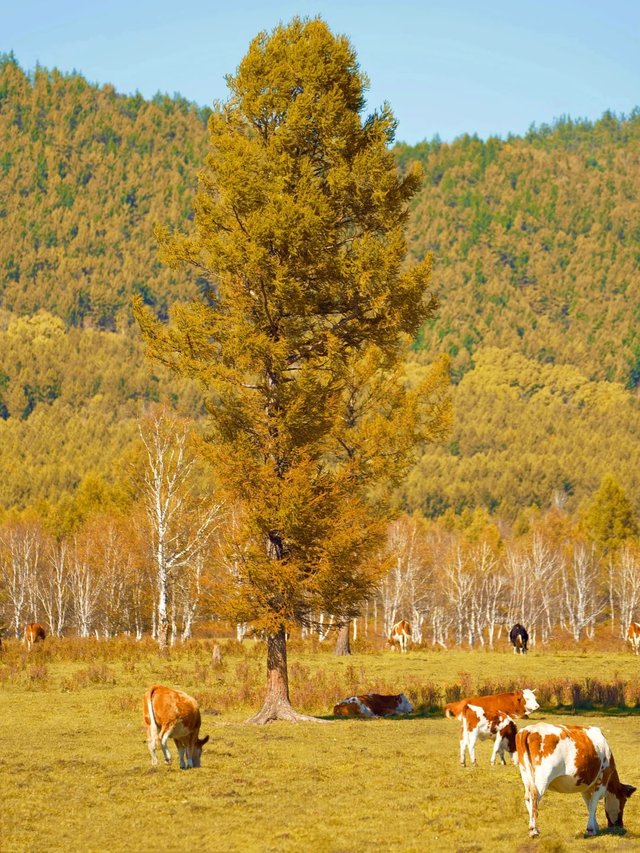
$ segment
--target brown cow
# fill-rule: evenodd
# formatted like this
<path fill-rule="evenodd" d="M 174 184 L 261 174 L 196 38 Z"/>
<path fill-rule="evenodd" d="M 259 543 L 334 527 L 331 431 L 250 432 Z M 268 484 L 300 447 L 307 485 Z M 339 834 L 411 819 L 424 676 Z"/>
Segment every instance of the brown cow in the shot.
<path fill-rule="evenodd" d="M 44 641 L 46 635 L 44 627 L 39 623 L 30 623 L 26 625 L 25 630 L 24 639 L 28 650 L 31 650 L 34 643 L 40 642 Z"/>
<path fill-rule="evenodd" d="M 401 620 L 393 626 L 386 644 L 395 650 L 396 644 L 399 646 L 402 653 L 406 653 L 411 636 L 411 630 L 410 623 L 406 620 Z"/>
<path fill-rule="evenodd" d="M 392 695 L 370 694 L 350 697 L 336 704 L 333 710 L 334 716 L 349 716 L 366 717 L 387 716 L 413 712 L 413 707 L 404 694 Z"/>
<path fill-rule="evenodd" d="M 452 718 L 456 718 L 462 721 L 462 713 L 467 705 L 480 706 L 488 718 L 494 718 L 500 710 L 514 719 L 526 716 L 540 707 L 535 697 L 534 690 L 524 689 L 506 693 L 482 696 L 468 697 L 445 705 L 445 715 Z"/>
<path fill-rule="evenodd" d="M 600 729 L 596 727 L 569 726 L 540 723 L 522 729 L 516 736 L 517 757 L 525 793 L 525 801 L 529 814 L 529 833 L 532 838 L 540 834 L 537 825 L 538 805 L 547 788 L 562 793 L 581 793 L 588 810 L 587 835 L 595 835 L 598 831 L 596 809 L 601 798 L 605 797 L 605 810 L 609 827 L 623 827 L 623 812 L 626 801 L 637 788 L 620 782 L 614 759 L 608 744 Z"/>
<path fill-rule="evenodd" d="M 152 686 L 145 694 L 143 705 L 143 715 L 148 737 L 148 746 L 153 766 L 157 765 L 156 750 L 156 743 L 158 736 L 167 765 L 172 760 L 167 744 L 169 737 L 174 740 L 178 750 L 181 769 L 200 767 L 202 748 L 209 740 L 209 735 L 200 740 L 199 735 L 201 717 L 197 701 L 192 697 L 180 691 L 160 685 Z"/>
<path fill-rule="evenodd" d="M 627 638 L 631 644 L 633 652 L 636 654 L 640 654 L 640 624 L 636 622 L 631 622 L 628 628 L 627 634 Z"/>

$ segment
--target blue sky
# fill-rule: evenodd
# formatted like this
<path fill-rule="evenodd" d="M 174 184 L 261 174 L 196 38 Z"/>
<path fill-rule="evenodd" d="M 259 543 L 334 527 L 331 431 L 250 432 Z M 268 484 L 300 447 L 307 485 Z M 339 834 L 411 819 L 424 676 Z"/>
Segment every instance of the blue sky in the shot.
<path fill-rule="evenodd" d="M 437 134 L 448 141 L 465 132 L 486 136 L 524 133 L 531 124 L 549 122 L 561 115 L 596 119 L 607 109 L 626 114 L 640 104 L 640 0 L 477 0 L 401 0 L 391 1 L 333 0 L 267 2 L 255 0 L 191 0 L 182 4 L 165 0 L 113 0 L 100 4 L 63 0 L 16 0 L 2 9 L 0 51 L 13 50 L 21 66 L 29 70 L 37 64 L 82 72 L 91 82 L 112 83 L 119 92 L 140 92 L 148 98 L 158 91 L 180 94 L 202 105 L 227 96 L 224 75 L 235 70 L 253 36 L 293 17 L 320 14 L 335 32 L 348 35 L 371 82 L 367 103 L 372 108 L 388 100 L 399 122 L 397 139 L 414 143 Z"/>

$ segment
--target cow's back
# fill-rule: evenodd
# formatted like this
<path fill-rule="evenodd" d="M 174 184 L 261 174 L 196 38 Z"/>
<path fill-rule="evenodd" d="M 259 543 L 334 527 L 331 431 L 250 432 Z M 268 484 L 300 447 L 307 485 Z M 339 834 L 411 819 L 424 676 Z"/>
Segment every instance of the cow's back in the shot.
<path fill-rule="evenodd" d="M 495 717 L 500 711 L 511 717 L 522 717 L 525 713 L 525 705 L 522 690 L 508 693 L 469 697 L 445 705 L 445 712 L 446 716 L 460 719 L 467 705 L 476 705 L 483 709 L 487 717 Z"/>
<path fill-rule="evenodd" d="M 185 727 L 193 731 L 198 731 L 201 724 L 201 717 L 197 701 L 186 693 L 160 685 L 155 685 L 146 692 L 143 702 L 143 708 L 145 724 L 150 725 L 149 712 L 151 707 L 156 724 L 160 726 L 164 726 L 176 720 L 180 720 Z"/>

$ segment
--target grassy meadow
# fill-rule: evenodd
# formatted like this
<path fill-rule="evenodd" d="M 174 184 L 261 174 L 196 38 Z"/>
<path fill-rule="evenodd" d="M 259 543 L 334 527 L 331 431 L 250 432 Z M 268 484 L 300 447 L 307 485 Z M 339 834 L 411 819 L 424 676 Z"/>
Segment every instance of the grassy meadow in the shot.
<path fill-rule="evenodd" d="M 224 644 L 221 666 L 212 665 L 212 641 L 193 641 L 161 658 L 150 641 L 49 639 L 27 655 L 21 644 L 5 640 L 0 656 L 0 717 L 4 736 L 0 762 L 3 802 L 0 812 L 1 851 L 191 851 L 310 851 L 326 853 L 353 851 L 632 851 L 640 848 L 640 794 L 628 801 L 625 836 L 604 832 L 594 839 L 583 839 L 587 814 L 581 797 L 547 793 L 540 808 L 541 839 L 530 841 L 519 773 L 512 765 L 490 767 L 491 743 L 478 745 L 478 767 L 461 768 L 458 763 L 459 723 L 442 717 L 442 704 L 462 692 L 523 686 L 538 688 L 545 707 L 531 718 L 601 725 L 612 747 L 622 780 L 640 787 L 639 660 L 626 651 L 531 652 L 527 657 L 501 652 L 412 650 L 406 655 L 375 651 L 340 659 L 321 647 L 292 642 L 289 659 L 292 700 L 299 710 L 320 715 L 328 724 L 249 726 L 242 721 L 260 705 L 265 673 L 263 644 Z M 198 697 L 203 713 L 202 733 L 211 735 L 199 770 L 180 771 L 172 741 L 173 764 L 152 769 L 140 716 L 143 691 L 155 682 L 176 686 Z M 367 690 L 408 693 L 419 712 L 401 720 L 331 720 L 334 701 Z M 602 804 L 598 814 L 600 826 L 607 824 Z"/>

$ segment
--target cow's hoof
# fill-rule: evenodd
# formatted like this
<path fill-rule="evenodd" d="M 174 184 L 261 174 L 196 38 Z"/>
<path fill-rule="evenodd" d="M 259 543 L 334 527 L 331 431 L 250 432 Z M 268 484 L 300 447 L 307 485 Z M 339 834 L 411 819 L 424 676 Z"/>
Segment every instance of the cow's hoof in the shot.
<path fill-rule="evenodd" d="M 529 834 L 531 838 L 538 837 L 540 833 L 538 829 L 534 828 L 529 830 Z"/>

